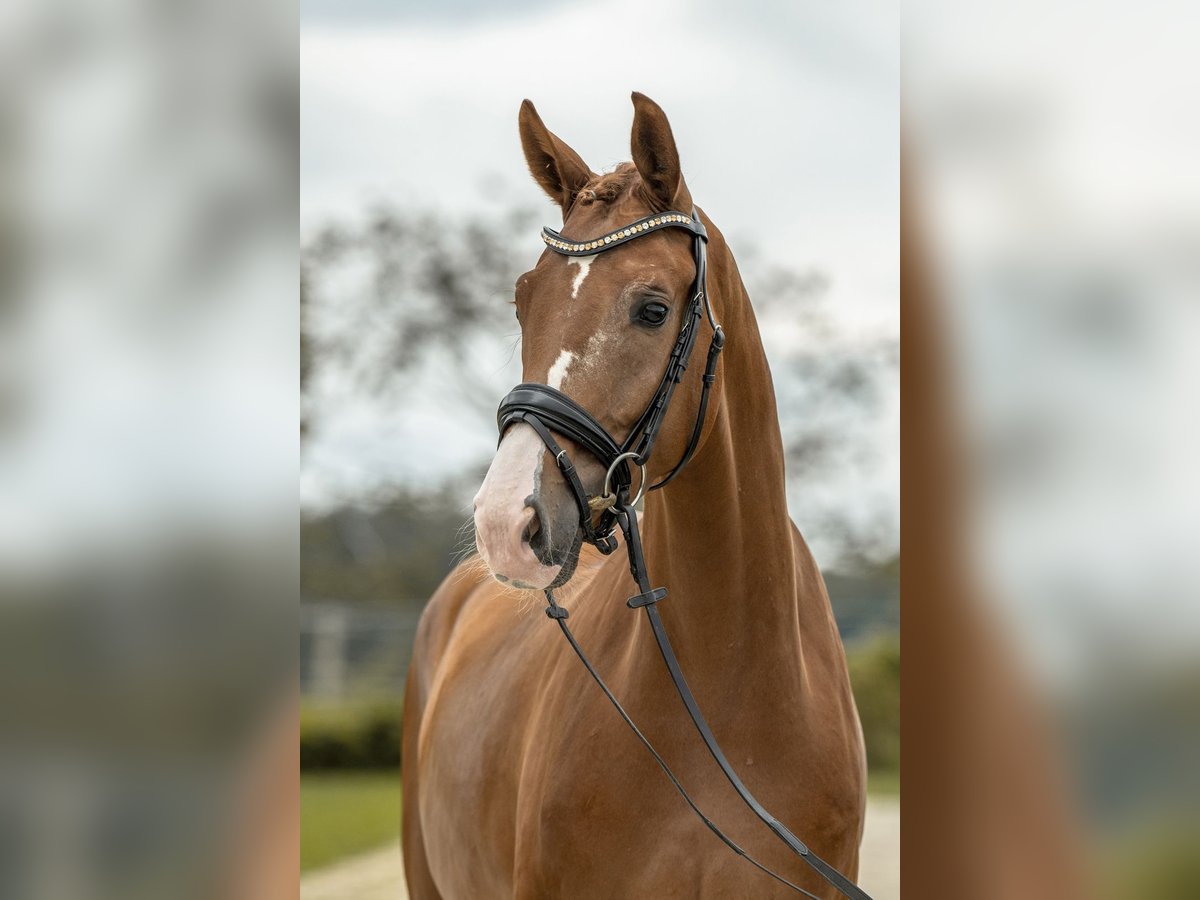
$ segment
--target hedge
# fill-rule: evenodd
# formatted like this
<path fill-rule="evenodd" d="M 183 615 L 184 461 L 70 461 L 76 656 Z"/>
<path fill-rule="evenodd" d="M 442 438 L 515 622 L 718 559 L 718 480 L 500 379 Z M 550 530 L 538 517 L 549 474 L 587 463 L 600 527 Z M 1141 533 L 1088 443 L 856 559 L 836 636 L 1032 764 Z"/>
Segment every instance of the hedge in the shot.
<path fill-rule="evenodd" d="M 307 771 L 394 769 L 399 766 L 401 754 L 401 726 L 402 708 L 400 703 L 378 702 L 336 707 L 307 706 L 301 710 L 300 729 L 300 769 Z"/>

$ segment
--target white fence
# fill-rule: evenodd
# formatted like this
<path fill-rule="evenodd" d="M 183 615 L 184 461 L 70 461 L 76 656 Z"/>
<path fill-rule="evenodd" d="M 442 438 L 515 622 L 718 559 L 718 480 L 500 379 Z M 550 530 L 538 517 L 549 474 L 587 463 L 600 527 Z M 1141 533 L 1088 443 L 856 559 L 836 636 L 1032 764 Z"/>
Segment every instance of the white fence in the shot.
<path fill-rule="evenodd" d="M 417 613 L 406 607 L 394 608 L 367 607 L 333 601 L 303 601 L 301 605 L 299 658 L 301 691 L 304 696 L 333 701 L 368 695 L 401 696 L 417 623 Z"/>

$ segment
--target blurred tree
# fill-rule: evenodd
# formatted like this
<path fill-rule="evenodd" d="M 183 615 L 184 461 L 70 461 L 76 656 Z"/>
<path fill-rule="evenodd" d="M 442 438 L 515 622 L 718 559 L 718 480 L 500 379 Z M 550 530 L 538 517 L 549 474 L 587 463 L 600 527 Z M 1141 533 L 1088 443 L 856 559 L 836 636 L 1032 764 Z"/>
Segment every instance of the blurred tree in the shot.
<path fill-rule="evenodd" d="M 328 225 L 302 251 L 302 301 L 306 322 L 305 337 L 311 346 L 312 375 L 304 384 L 310 416 L 320 419 L 321 388 L 334 381 L 338 390 L 372 394 L 382 402 L 396 402 L 417 383 L 441 390 L 447 399 L 492 419 L 496 397 L 494 348 L 498 340 L 515 347 L 520 334 L 510 302 L 522 259 L 528 260 L 528 234 L 534 230 L 534 217 L 528 210 L 499 213 L 489 219 L 447 220 L 430 214 L 379 205 L 358 226 Z"/>
<path fill-rule="evenodd" d="M 898 443 L 899 341 L 893 336 L 854 332 L 832 314 L 829 299 L 831 278 L 816 269 L 798 271 L 760 264 L 754 256 L 740 267 L 760 321 L 773 376 L 786 455 L 790 504 L 794 517 L 809 541 L 833 550 L 823 560 L 845 570 L 872 570 L 898 552 L 898 497 L 881 486 Z"/>
<path fill-rule="evenodd" d="M 309 397 L 308 393 L 309 383 L 313 368 L 313 344 L 308 319 L 309 315 L 310 295 L 308 267 L 302 260 L 300 271 L 300 305 L 299 309 L 300 331 L 299 338 L 301 411 L 300 434 L 302 445 L 308 436 L 310 421 Z"/>
<path fill-rule="evenodd" d="M 301 522 L 301 590 L 306 599 L 415 606 L 418 612 L 459 556 L 474 546 L 470 518 L 455 498 L 456 487 L 448 485 L 429 492 L 398 489 L 388 498 L 376 501 L 371 507 L 348 506 L 319 515 L 304 517 Z"/>

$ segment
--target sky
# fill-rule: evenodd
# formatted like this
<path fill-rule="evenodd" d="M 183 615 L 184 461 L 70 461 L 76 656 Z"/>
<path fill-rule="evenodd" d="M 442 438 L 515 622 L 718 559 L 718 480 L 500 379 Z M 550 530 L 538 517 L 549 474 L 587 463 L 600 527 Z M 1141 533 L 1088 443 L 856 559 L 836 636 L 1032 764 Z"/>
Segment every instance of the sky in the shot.
<path fill-rule="evenodd" d="M 453 213 L 478 206 L 481 192 L 502 192 L 520 204 L 544 209 L 548 225 L 558 214 L 528 177 L 516 130 L 521 99 L 532 99 L 545 121 L 598 171 L 628 159 L 633 89 L 650 95 L 670 116 L 692 195 L 734 242 L 754 243 L 770 258 L 797 268 L 817 266 L 831 275 L 839 314 L 857 328 L 894 334 L 897 327 L 899 167 L 897 142 L 899 61 L 896 10 L 892 5 L 785 4 L 753 2 L 736 6 L 707 2 L 612 0 L 599 16 L 593 3 L 442 3 L 435 9 L 361 1 L 354 3 L 301 4 L 302 224 L 308 230 L 335 216 L 353 216 L 379 197 Z"/>

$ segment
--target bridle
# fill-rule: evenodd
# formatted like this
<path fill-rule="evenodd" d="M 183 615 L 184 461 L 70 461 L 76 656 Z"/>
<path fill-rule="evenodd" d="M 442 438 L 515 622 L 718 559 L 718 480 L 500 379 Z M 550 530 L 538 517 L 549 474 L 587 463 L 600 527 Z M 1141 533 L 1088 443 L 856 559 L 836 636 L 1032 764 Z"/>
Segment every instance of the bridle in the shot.
<path fill-rule="evenodd" d="M 725 334 L 715 319 L 707 289 L 707 232 L 696 210 L 690 215 L 673 210 L 645 217 L 601 237 L 583 241 L 568 239 L 553 229 L 543 228 L 542 237 L 550 250 L 569 257 L 589 256 L 608 251 L 650 233 L 674 227 L 691 232 L 696 272 L 679 332 L 662 379 L 648 405 L 623 442 L 615 439 L 589 412 L 561 391 L 541 383 L 520 383 L 502 401 L 496 414 L 500 438 L 517 421 L 529 425 L 544 443 L 562 473 L 579 509 L 583 540 L 609 555 L 618 547 L 615 531 L 619 527 L 625 539 L 631 572 L 640 592 L 626 602 L 631 609 L 643 608 L 672 680 L 707 748 L 742 800 L 783 842 L 844 896 L 857 900 L 871 900 L 867 894 L 814 853 L 754 798 L 727 760 L 710 729 L 679 666 L 656 605 L 668 595 L 666 587 L 652 588 L 648 577 L 634 505 L 646 490 L 659 490 L 675 478 L 692 458 L 700 441 Z M 697 414 L 689 442 L 681 458 L 665 477 L 647 488 L 645 470 L 677 386 L 682 381 L 695 345 L 702 315 L 712 331 Z M 570 612 L 558 604 L 548 587 L 546 614 L 557 624 L 593 679 L 696 815 L 727 846 L 769 876 L 801 894 L 819 900 L 815 895 L 784 878 L 750 856 L 701 811 L 656 749 L 641 732 L 588 659 L 566 623 Z M 594 456 L 607 471 L 601 496 L 589 498 L 570 457 L 554 436 L 563 435 Z M 632 462 L 643 472 L 637 496 L 631 500 Z"/>
<path fill-rule="evenodd" d="M 693 456 L 701 436 L 718 359 L 725 342 L 724 333 L 716 321 L 706 292 L 707 233 L 699 217 L 670 212 L 646 217 L 602 237 L 584 242 L 566 239 L 551 228 L 543 228 L 542 238 L 551 250 L 570 257 L 591 256 L 620 246 L 648 233 L 677 227 L 694 235 L 693 250 L 696 273 L 677 339 L 670 353 L 664 375 L 648 405 L 623 442 L 618 442 L 590 413 L 561 391 L 540 383 L 523 383 L 514 388 L 501 402 L 497 416 L 501 439 L 509 426 L 519 421 L 530 425 L 550 450 L 576 500 L 584 540 L 608 555 L 617 548 L 615 535 L 622 495 L 632 484 L 631 461 L 641 469 L 643 476 L 635 502 L 646 492 L 645 471 L 675 389 L 683 376 L 695 345 L 701 316 L 706 314 L 712 332 L 699 409 L 687 449 L 673 469 L 649 490 L 659 489 L 675 478 Z M 553 433 L 565 434 L 597 458 L 607 470 L 603 495 L 589 499 L 570 459 L 554 438 Z M 593 525 L 593 511 L 601 512 L 598 525 Z"/>

